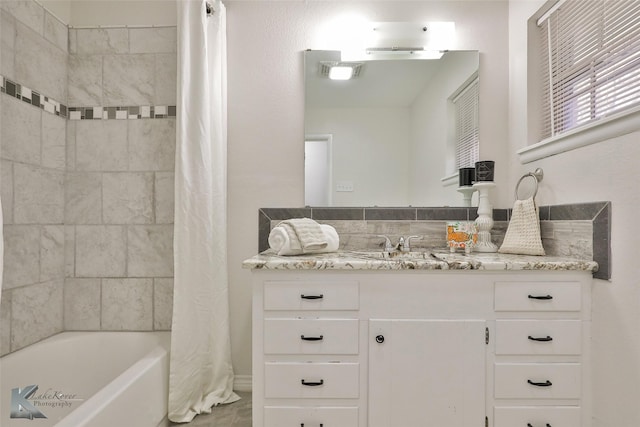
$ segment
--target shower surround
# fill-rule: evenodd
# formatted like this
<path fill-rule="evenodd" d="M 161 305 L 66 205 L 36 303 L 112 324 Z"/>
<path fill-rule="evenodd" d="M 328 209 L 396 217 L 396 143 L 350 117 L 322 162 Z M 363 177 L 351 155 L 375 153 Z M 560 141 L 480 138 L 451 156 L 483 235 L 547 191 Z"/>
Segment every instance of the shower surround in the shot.
<path fill-rule="evenodd" d="M 0 154 L 5 250 L 1 308 L 0 355 L 12 352 L 64 330 L 127 330 L 134 331 L 169 330 L 171 325 L 173 277 L 173 196 L 175 137 L 176 59 L 176 27 L 133 28 L 69 28 L 34 1 L 4 2 L 0 2 L 2 44 L 0 70 L 2 76 Z"/>

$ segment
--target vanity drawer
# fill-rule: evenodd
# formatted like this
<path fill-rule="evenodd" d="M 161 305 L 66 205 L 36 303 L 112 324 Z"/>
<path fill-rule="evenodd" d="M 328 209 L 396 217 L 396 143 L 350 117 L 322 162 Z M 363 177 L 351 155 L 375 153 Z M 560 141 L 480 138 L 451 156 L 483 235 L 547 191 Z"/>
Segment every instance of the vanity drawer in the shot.
<path fill-rule="evenodd" d="M 580 282 L 495 282 L 494 306 L 496 311 L 530 311 L 534 312 L 555 311 L 580 311 L 581 307 L 581 291 Z"/>
<path fill-rule="evenodd" d="M 265 363 L 265 398 L 357 398 L 359 394 L 359 363 L 317 363 L 313 362 L 303 363 Z"/>
<path fill-rule="evenodd" d="M 581 354 L 581 344 L 582 340 L 581 327 L 581 322 L 576 320 L 497 320 L 496 324 L 495 353 L 499 355 L 577 355 Z"/>
<path fill-rule="evenodd" d="M 358 407 L 264 407 L 264 427 L 284 427 L 288 426 L 295 427 L 318 427 L 321 425 L 329 427 L 353 427 L 358 426 Z"/>
<path fill-rule="evenodd" d="M 561 407 L 557 406 L 545 406 L 543 407 L 496 407 L 494 411 L 494 427 L 526 427 L 530 425 L 533 427 L 544 427 L 548 426 L 557 427 L 581 427 L 581 408 L 574 406 Z"/>
<path fill-rule="evenodd" d="M 495 364 L 495 388 L 494 392 L 496 398 L 509 398 L 540 399 L 557 398 L 576 399 L 581 397 L 581 365 L 577 363 L 554 363 L 508 364 Z"/>
<path fill-rule="evenodd" d="M 357 281 L 265 281 L 264 286 L 264 310 L 357 310 L 359 306 L 359 285 Z"/>
<path fill-rule="evenodd" d="M 358 319 L 264 319 L 264 354 L 358 354 Z"/>

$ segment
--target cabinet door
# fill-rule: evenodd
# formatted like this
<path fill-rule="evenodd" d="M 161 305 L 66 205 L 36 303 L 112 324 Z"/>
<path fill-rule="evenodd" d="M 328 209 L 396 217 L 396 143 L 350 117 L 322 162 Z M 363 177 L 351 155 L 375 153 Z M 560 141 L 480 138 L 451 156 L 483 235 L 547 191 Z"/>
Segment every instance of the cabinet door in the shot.
<path fill-rule="evenodd" d="M 423 427 L 427 426 L 448 427 L 467 427 L 484 425 L 485 415 L 485 375 L 486 367 L 485 320 L 369 320 L 369 427 Z"/>

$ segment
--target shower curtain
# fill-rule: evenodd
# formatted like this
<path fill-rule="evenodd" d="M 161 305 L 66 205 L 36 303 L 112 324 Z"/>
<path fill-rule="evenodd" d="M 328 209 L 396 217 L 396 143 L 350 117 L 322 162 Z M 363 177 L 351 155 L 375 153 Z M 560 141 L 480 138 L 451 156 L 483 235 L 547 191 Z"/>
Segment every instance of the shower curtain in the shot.
<path fill-rule="evenodd" d="M 226 20 L 224 4 L 211 1 L 212 13 L 208 18 L 206 0 L 179 0 L 177 4 L 178 30 L 178 84 L 175 180 L 174 273 L 174 297 L 170 360 L 169 419 L 175 422 L 189 422 L 197 414 L 210 412 L 212 406 L 240 399 L 232 390 L 234 376 L 231 362 L 227 271 L 226 164 Z"/>

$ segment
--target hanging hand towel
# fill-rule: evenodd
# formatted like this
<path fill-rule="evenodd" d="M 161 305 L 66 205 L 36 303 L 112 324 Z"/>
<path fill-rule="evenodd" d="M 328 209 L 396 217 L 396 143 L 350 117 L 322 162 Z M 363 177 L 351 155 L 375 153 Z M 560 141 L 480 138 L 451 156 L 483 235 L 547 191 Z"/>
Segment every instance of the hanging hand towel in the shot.
<path fill-rule="evenodd" d="M 503 243 L 498 251 L 500 253 L 530 255 L 546 255 L 541 240 L 538 210 L 533 197 L 525 200 L 516 200 L 513 208 L 512 215 Z"/>

